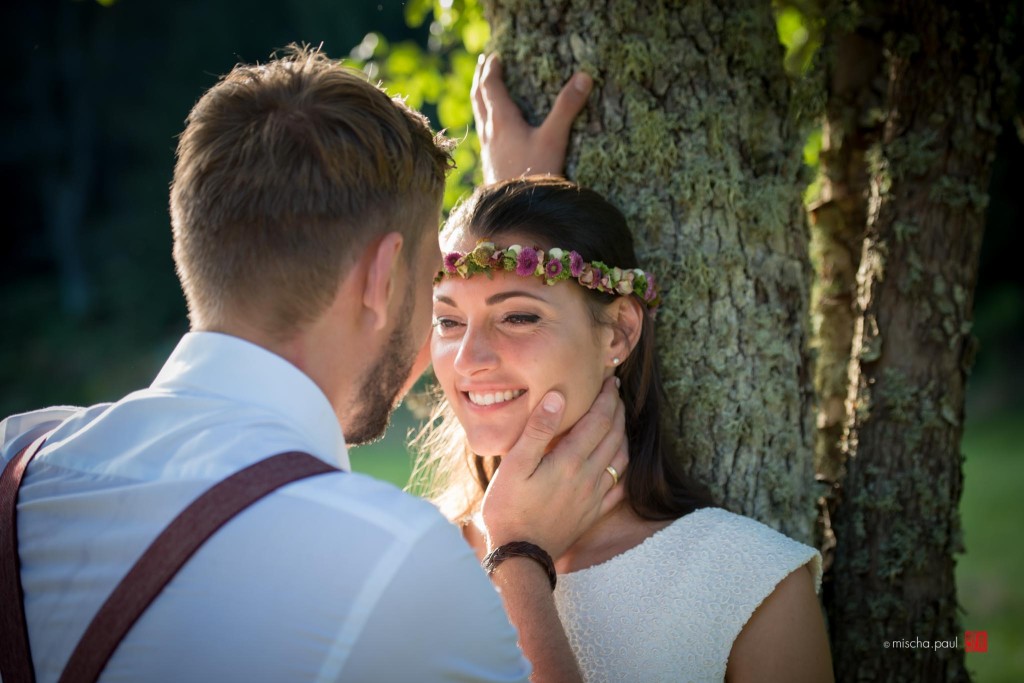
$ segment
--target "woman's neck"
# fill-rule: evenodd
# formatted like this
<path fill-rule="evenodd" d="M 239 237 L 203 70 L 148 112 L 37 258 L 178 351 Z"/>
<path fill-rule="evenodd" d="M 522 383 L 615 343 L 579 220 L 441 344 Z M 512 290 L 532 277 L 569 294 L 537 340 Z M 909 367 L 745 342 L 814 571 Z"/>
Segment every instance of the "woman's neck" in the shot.
<path fill-rule="evenodd" d="M 556 571 L 561 574 L 577 571 L 603 563 L 635 547 L 657 532 L 671 524 L 673 520 L 648 520 L 641 518 L 625 500 L 601 517 L 560 557 L 555 559 Z M 482 561 L 486 551 L 486 540 L 480 516 L 476 514 L 471 522 L 462 527 L 464 537 Z"/>
<path fill-rule="evenodd" d="M 557 572 L 561 574 L 577 571 L 603 563 L 637 546 L 658 531 L 671 524 L 672 520 L 647 520 L 640 517 L 628 503 L 624 501 L 601 517 L 555 562 Z"/>

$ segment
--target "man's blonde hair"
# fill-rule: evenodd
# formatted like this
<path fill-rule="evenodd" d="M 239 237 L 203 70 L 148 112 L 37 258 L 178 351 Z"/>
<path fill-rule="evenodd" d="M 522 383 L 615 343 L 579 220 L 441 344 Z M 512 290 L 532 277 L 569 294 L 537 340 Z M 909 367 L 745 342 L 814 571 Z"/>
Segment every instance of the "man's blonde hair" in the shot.
<path fill-rule="evenodd" d="M 202 96 L 191 112 L 179 142 L 170 202 L 176 266 L 186 297 L 193 326 L 211 327 L 239 314 L 274 338 L 285 339 L 321 314 L 332 301 L 343 274 L 373 238 L 395 230 L 405 235 L 407 259 L 424 232 L 423 226 L 439 209 L 446 171 L 451 167 L 450 141 L 432 132 L 426 118 L 368 82 L 362 73 L 345 68 L 316 49 L 291 46 L 285 56 L 261 65 L 239 65 Z"/>

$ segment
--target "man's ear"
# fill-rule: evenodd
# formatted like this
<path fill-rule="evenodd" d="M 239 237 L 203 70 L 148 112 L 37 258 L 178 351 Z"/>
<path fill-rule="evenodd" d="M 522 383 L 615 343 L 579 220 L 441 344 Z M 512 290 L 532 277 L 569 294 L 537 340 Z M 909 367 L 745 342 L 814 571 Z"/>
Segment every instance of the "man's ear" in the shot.
<path fill-rule="evenodd" d="M 401 262 L 401 252 L 404 242 L 403 236 L 397 232 L 390 232 L 368 246 L 363 258 L 368 260 L 364 278 L 362 301 L 365 315 L 369 316 L 369 322 L 371 329 L 379 331 L 387 327 L 390 312 L 389 305 L 396 288 L 396 279 Z"/>
<path fill-rule="evenodd" d="M 638 343 L 642 331 L 644 312 L 641 304 L 634 296 L 624 296 L 617 299 L 612 305 L 611 313 L 613 317 L 612 325 L 613 333 L 611 345 L 612 362 L 617 365 L 614 359 L 619 358 L 620 362 L 626 359 Z"/>

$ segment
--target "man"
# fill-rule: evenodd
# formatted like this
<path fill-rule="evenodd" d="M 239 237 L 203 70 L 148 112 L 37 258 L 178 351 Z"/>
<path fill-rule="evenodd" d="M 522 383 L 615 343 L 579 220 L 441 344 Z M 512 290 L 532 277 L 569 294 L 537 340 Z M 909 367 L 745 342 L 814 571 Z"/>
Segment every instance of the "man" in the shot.
<path fill-rule="evenodd" d="M 425 366 L 424 341 L 429 328 L 431 280 L 439 262 L 436 234 L 449 143 L 433 136 L 423 118 L 316 51 L 299 50 L 261 66 L 238 66 L 196 103 L 180 140 L 170 202 L 176 264 L 188 304 L 192 331 L 182 339 L 151 386 L 110 404 L 81 409 L 55 408 L 11 417 L 0 424 L 3 464 L 39 437 L 48 435 L 19 488 L 17 533 L 28 637 L 37 681 L 56 681 L 92 617 L 142 552 L 176 515 L 211 485 L 275 453 L 300 450 L 343 470 L 290 483 L 242 512 L 198 549 L 116 647 L 102 677 L 147 681 L 361 681 L 526 680 L 531 668 L 516 645 L 518 628 L 536 680 L 573 680 L 579 677 L 555 612 L 548 575 L 531 557 L 512 557 L 493 571 L 500 598 L 461 537 L 432 507 L 389 486 L 350 472 L 345 444 L 371 440 L 382 432 L 395 401 Z M 545 455 L 565 402 L 555 391 L 546 396 L 491 488 L 486 526 L 491 549 L 522 541 L 558 556 L 601 511 L 622 497 L 605 467 L 624 468 L 621 404 L 610 384 L 578 427 Z M 564 96 L 546 131 L 565 131 L 585 97 L 585 87 Z"/>

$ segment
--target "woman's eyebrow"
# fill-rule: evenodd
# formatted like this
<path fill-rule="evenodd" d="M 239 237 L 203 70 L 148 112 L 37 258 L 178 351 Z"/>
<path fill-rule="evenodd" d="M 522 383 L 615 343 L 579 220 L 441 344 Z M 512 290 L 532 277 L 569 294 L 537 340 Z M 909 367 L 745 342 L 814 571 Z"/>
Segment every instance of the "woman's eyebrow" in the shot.
<path fill-rule="evenodd" d="M 524 290 L 514 290 L 510 291 L 502 292 L 490 296 L 484 301 L 488 305 L 494 305 L 515 297 L 523 297 L 533 299 L 544 303 L 548 303 L 546 299 L 540 296 Z M 457 308 L 458 306 L 454 300 L 444 295 L 434 295 L 435 302 L 443 303 Z"/>
<path fill-rule="evenodd" d="M 489 305 L 494 305 L 510 298 L 519 297 L 524 297 L 547 303 L 546 299 L 540 296 L 527 291 L 519 290 L 514 290 L 497 293 L 485 299 L 485 303 Z"/>

